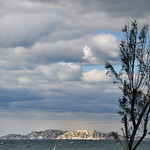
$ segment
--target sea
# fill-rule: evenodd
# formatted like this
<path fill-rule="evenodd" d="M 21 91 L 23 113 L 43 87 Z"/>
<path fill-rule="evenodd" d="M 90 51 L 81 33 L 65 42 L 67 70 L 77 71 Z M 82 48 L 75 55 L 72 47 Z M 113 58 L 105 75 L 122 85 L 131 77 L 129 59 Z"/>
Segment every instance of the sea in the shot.
<path fill-rule="evenodd" d="M 124 150 L 120 143 L 116 143 L 115 141 L 109 140 L 0 140 L 0 150 Z M 143 141 L 140 146 L 137 150 L 150 150 L 150 141 Z"/>

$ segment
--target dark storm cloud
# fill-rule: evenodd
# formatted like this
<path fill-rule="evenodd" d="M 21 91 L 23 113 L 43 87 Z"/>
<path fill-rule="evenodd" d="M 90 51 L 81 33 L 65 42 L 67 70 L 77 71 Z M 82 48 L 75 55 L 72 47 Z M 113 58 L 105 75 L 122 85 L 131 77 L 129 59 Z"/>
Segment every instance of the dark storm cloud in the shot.
<path fill-rule="evenodd" d="M 113 3 L 112 0 L 77 0 L 76 1 L 70 0 L 64 0 L 63 2 L 60 0 L 55 1 L 53 0 L 43 0 L 45 1 L 40 0 L 36 0 L 36 2 L 45 2 L 54 3 L 54 2 L 58 3 L 58 4 L 62 2 L 63 3 L 72 3 L 77 4 L 73 6 L 79 6 L 77 7 L 79 8 L 75 7 L 72 8 L 79 9 L 80 14 L 82 11 L 88 13 L 86 12 L 95 11 L 100 12 L 104 11 L 111 15 L 118 16 L 125 16 L 138 17 L 142 17 L 150 12 L 150 9 L 149 0 L 117 0 L 113 0 Z M 29 0 L 31 1 L 33 0 Z"/>
<path fill-rule="evenodd" d="M 40 99 L 40 95 L 38 93 L 34 93 L 33 91 L 23 89 L 21 90 L 22 89 L 14 90 L 0 89 L 1 101 L 0 103 L 2 104 L 2 103 L 6 104 L 10 102 L 16 101 L 20 101 L 20 100 L 24 101 L 29 100 L 36 100 Z"/>
<path fill-rule="evenodd" d="M 113 16 L 114 17 L 145 17 L 150 14 L 150 9 L 149 0 L 142 0 L 144 1 L 138 0 L 104 0 L 80 0 L 82 1 L 78 0 L 74 3 L 78 4 L 77 3 L 82 7 L 79 7 L 80 13 L 83 12 L 83 13 L 94 12 L 105 12 L 109 15 Z"/>
<path fill-rule="evenodd" d="M 1 110 L 6 109 L 13 110 L 21 110 L 21 109 L 25 110 L 32 109 L 32 111 L 35 111 L 40 110 L 46 112 L 64 113 L 71 112 L 93 113 L 116 113 L 118 109 L 117 104 L 117 100 L 115 100 L 119 97 L 119 93 L 114 94 L 115 89 L 111 91 L 113 91 L 113 95 L 112 97 L 112 92 L 108 92 L 110 93 L 106 95 L 105 93 L 106 93 L 105 89 L 103 89 L 104 84 L 98 85 L 95 88 L 93 83 L 88 89 L 87 89 L 84 82 L 79 84 L 78 86 L 83 86 L 81 87 L 76 87 L 77 85 L 71 88 L 71 86 L 73 83 L 72 81 L 65 86 L 65 83 L 60 83 L 65 87 L 63 89 L 61 86 L 51 90 L 45 89 L 47 90 L 42 91 L 42 89 L 37 88 L 36 90 L 34 89 L 30 86 L 31 89 L 21 89 L 13 90 L 15 89 L 10 90 L 4 89 L 6 90 L 0 89 L 1 99 L 0 105 Z M 58 86 L 60 82 L 59 83 L 55 82 L 56 83 L 51 84 L 49 88 L 51 88 L 55 85 L 56 86 Z"/>
<path fill-rule="evenodd" d="M 141 0 L 143 1 L 139 0 L 113 0 L 113 2 L 110 0 L 103 0 L 99 1 L 102 7 L 101 8 L 102 10 L 107 12 L 109 14 L 118 17 L 133 17 L 138 18 L 145 17 L 150 14 L 150 9 L 149 0 Z"/>

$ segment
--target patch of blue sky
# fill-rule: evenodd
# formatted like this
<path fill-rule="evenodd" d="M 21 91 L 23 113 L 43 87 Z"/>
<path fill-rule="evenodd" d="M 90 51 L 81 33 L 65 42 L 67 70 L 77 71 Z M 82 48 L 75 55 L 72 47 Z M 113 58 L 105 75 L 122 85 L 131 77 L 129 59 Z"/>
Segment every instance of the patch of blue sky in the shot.
<path fill-rule="evenodd" d="M 101 70 L 105 70 L 105 66 L 103 65 L 87 65 L 89 66 L 84 66 L 82 67 L 82 71 L 85 72 L 96 69 Z M 113 65 L 113 66 L 117 72 L 120 72 L 121 69 L 121 65 Z"/>
<path fill-rule="evenodd" d="M 104 67 L 104 65 L 90 65 L 86 66 L 83 66 L 82 68 L 83 72 L 85 72 L 95 69 L 102 70 L 106 69 Z"/>
<path fill-rule="evenodd" d="M 117 31 L 103 30 L 96 30 L 95 32 L 94 30 L 92 34 L 96 35 L 99 34 L 109 34 L 113 35 L 117 38 L 119 39 L 122 38 L 122 34 L 123 35 L 121 31 Z"/>

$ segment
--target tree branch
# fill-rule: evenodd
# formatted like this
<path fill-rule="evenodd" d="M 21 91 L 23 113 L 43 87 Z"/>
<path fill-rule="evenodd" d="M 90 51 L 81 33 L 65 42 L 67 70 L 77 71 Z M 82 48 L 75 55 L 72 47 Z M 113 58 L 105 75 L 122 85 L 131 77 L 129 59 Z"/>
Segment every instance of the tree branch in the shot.
<path fill-rule="evenodd" d="M 137 150 L 136 149 L 145 137 L 147 133 L 147 126 L 149 114 L 150 112 L 148 110 L 146 117 L 144 125 L 144 129 L 142 137 L 140 139 L 136 144 L 133 149 L 133 150 Z"/>
<path fill-rule="evenodd" d="M 139 114 L 139 118 L 137 123 L 134 127 L 130 140 L 130 144 L 129 142 L 130 147 L 132 147 L 134 138 L 135 138 L 135 136 L 140 124 L 144 114 L 147 108 L 150 104 L 150 100 L 149 100 L 144 107 L 140 115 Z"/>

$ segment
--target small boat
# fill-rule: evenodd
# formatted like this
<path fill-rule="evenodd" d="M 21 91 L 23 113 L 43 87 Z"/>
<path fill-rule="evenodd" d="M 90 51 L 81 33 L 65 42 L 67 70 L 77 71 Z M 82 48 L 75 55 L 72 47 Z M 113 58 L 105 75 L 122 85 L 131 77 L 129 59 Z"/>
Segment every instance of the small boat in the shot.
<path fill-rule="evenodd" d="M 56 149 L 56 144 L 53 149 L 54 150 Z"/>

